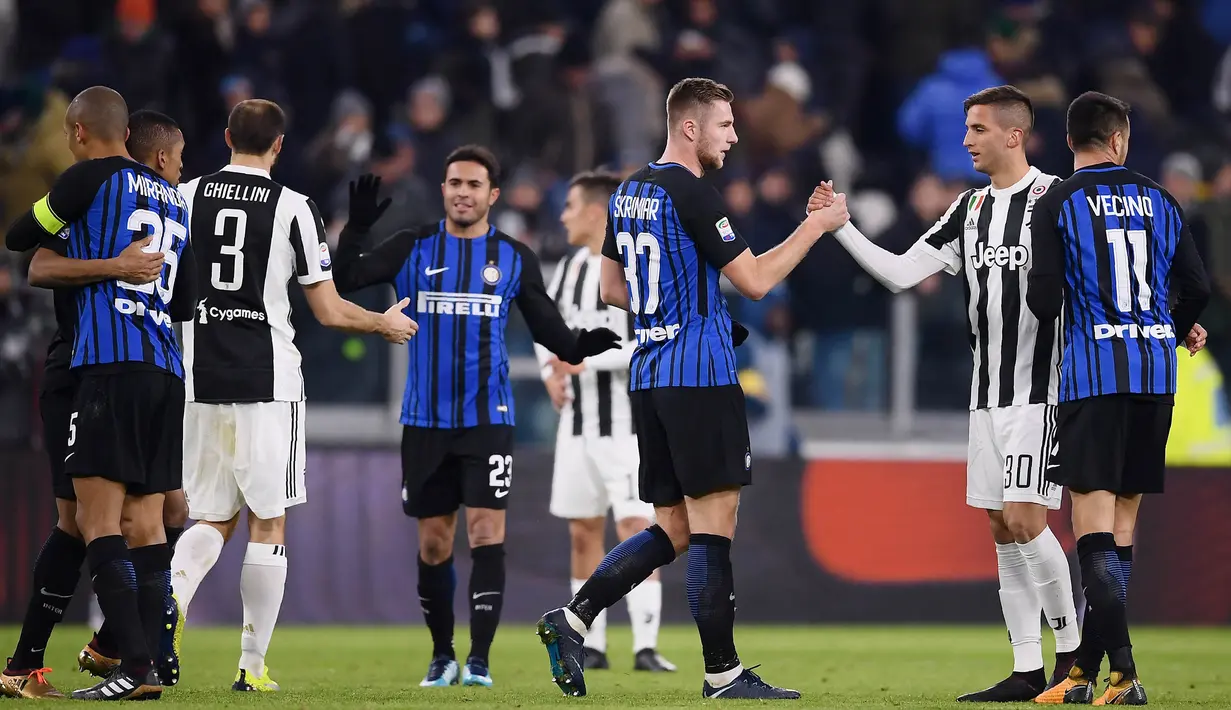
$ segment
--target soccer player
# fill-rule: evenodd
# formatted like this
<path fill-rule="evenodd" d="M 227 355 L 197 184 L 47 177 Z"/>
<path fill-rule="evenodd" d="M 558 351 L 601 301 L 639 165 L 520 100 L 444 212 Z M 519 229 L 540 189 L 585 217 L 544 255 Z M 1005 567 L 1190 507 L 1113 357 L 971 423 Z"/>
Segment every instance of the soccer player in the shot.
<path fill-rule="evenodd" d="M 966 505 L 987 510 L 997 556 L 1001 606 L 1014 656 L 1014 673 L 989 688 L 961 696 L 958 701 L 983 702 L 1028 701 L 1066 676 L 1080 642 L 1067 555 L 1047 524 L 1047 511 L 1060 508 L 1060 488 L 1045 481 L 1044 471 L 1055 441 L 1058 350 L 1056 318 L 1036 318 L 1023 302 L 1032 249 L 1029 216 L 1060 180 L 1028 165 L 1024 146 L 1033 127 L 1032 103 L 1024 93 L 1009 85 L 982 90 L 964 100 L 967 131 L 964 142 L 976 170 L 990 177 L 990 186 L 963 192 L 943 215 L 904 255 L 896 255 L 875 245 L 849 223 L 834 235 L 868 273 L 896 294 L 943 270 L 956 276 L 965 266 L 967 307 L 974 366 L 970 404 Z M 1045 674 L 1041 648 L 1040 609 L 1044 611 L 1056 639 L 1056 662 L 1050 681 Z M 810 209 L 823 205 L 827 186 L 818 187 Z"/>
<path fill-rule="evenodd" d="M 241 509 L 246 506 L 249 535 L 240 581 L 243 617 L 239 666 L 232 687 L 236 691 L 278 691 L 279 685 L 270 678 L 265 660 L 282 602 L 287 572 L 285 510 L 306 501 L 304 384 L 290 316 L 289 284 L 293 276 L 302 287 L 314 316 L 325 326 L 353 333 L 378 333 L 391 343 L 406 343 L 418 326 L 402 312 L 405 301 L 382 313 L 368 311 L 339 297 L 331 277 L 331 259 L 320 214 L 311 199 L 272 180 L 270 172 L 282 148 L 286 121 L 283 110 L 273 102 L 255 99 L 238 103 L 230 113 L 224 137 L 232 152 L 231 162 L 220 171 L 185 183 L 180 189 L 190 207 L 193 245 L 198 257 L 200 296 L 196 316 L 183 325 L 186 388 L 184 484 L 194 525 L 183 534 L 172 563 L 174 593 L 184 619 L 194 595 L 235 530 Z"/>
<path fill-rule="evenodd" d="M 755 257 L 730 221 L 718 192 L 701 177 L 722 167 L 727 152 L 737 140 L 731 106 L 734 96 L 727 87 L 706 78 L 687 78 L 673 86 L 666 101 L 668 140 L 663 156 L 625 180 L 610 201 L 599 286 L 604 302 L 634 314 L 637 345 L 630 364 L 630 397 L 639 450 L 639 497 L 655 507 L 656 523 L 624 541 L 610 551 L 566 606 L 547 612 L 537 627 L 548 652 L 554 681 L 566 695 L 585 696 L 583 641 L 598 615 L 682 552 L 688 550 L 687 591 L 690 607 L 700 635 L 705 668 L 702 697 L 769 699 L 797 699 L 800 693 L 771 686 L 741 664 L 732 635 L 736 600 L 730 554 L 741 487 L 751 483 L 752 460 L 743 392 L 737 378 L 732 323 L 719 282 L 724 275 L 744 296 L 758 300 L 785 278 L 821 235 L 847 222 L 845 195 L 810 215 L 781 245 Z"/>
<path fill-rule="evenodd" d="M 57 328 L 48 349 L 39 401 L 58 519 L 36 561 L 32 577 L 33 588 L 17 646 L 0 676 L 0 693 L 9 697 L 60 698 L 64 695 L 46 680 L 44 652 L 55 624 L 61 621 L 79 581 L 80 570 L 86 558 L 86 547 L 76 522 L 77 503 L 71 478 L 64 471 L 69 425 L 80 374 L 70 367 L 77 323 L 76 286 L 113 279 L 139 284 L 153 283 L 163 271 L 164 255 L 143 251 L 150 239 L 134 241 L 113 259 L 76 260 L 62 256 L 67 250 L 67 239 L 48 240 L 48 246 L 39 247 L 45 233 L 27 223 L 23 229 L 14 224 L 6 236 L 6 247 L 16 252 L 38 248 L 29 267 L 29 283 L 34 286 L 53 289 Z M 140 158 L 172 184 L 178 182 L 178 170 L 168 163 L 154 162 Z M 131 155 L 133 138 L 141 139 L 144 124 L 136 113 L 129 119 L 129 148 Z"/>
<path fill-rule="evenodd" d="M 1064 351 L 1061 363 L 1056 460 L 1048 467 L 1047 479 L 1069 488 L 1086 604 L 1082 643 L 1068 678 L 1036 699 L 1040 704 L 1091 703 L 1102 655 L 1106 653 L 1110 670 L 1109 684 L 1097 704 L 1146 705 L 1147 699 L 1134 665 L 1125 609 L 1134 528 L 1142 494 L 1163 492 L 1166 450 L 1176 389 L 1176 348 L 1183 343 L 1194 353 L 1201 343 L 1195 324 L 1210 295 L 1210 285 L 1181 208 L 1169 193 L 1153 181 L 1125 168 L 1130 136 L 1129 107 L 1119 99 L 1089 91 L 1071 102 L 1067 115 L 1068 143 L 1074 154 L 1074 173 L 1037 204 L 1032 224 L 1035 263 L 1028 280 L 1027 305 L 1042 320 L 1063 316 Z"/>
<path fill-rule="evenodd" d="M 492 686 L 489 655 L 501 612 L 505 582 L 504 545 L 506 512 L 512 484 L 514 406 L 504 334 L 513 303 L 518 306 L 534 339 L 570 365 L 618 346 L 619 337 L 607 328 L 570 332 L 546 292 L 538 259 L 529 248 L 489 225 L 488 212 L 499 196 L 500 167 L 492 152 L 480 146 L 462 146 L 447 156 L 442 191 L 447 217 L 438 223 L 396 232 L 366 250 L 363 241 L 390 201 L 377 202 L 380 179 L 367 175 L 351 186 L 349 220 L 340 237 L 335 277 L 343 293 L 379 283 L 392 283 L 399 298 L 409 298 L 423 327 L 409 348 L 409 365 L 402 412 L 402 497 L 404 513 L 418 520 L 418 595 L 433 642 L 433 657 L 421 686 L 473 685 Z M 452 557 L 458 508 L 466 506 L 466 526 L 473 566 L 469 582 L 471 645 L 464 668 L 459 669 L 453 646 L 455 574 Z"/>
<path fill-rule="evenodd" d="M 580 248 L 559 264 L 548 291 L 570 327 L 607 326 L 623 336 L 623 346 L 571 366 L 550 355 L 543 346 L 536 346 L 546 388 L 561 415 L 555 452 L 550 513 L 568 520 L 571 543 L 571 584 L 574 595 L 603 558 L 606 514 L 611 509 L 620 542 L 650 526 L 654 507 L 637 496 L 637 447 L 628 392 L 628 367 L 635 343 L 631 314 L 603 303 L 600 296 L 601 250 L 606 231 L 608 201 L 621 182 L 617 175 L 587 171 L 572 178 L 561 219 L 570 245 Z M 656 571 L 627 595 L 628 611 L 633 633 L 634 670 L 673 671 L 677 668 L 656 651 L 662 603 L 662 584 Z M 606 652 L 606 610 L 597 615 L 586 637 L 585 668 L 610 668 Z"/>
<path fill-rule="evenodd" d="M 121 95 L 105 87 L 93 87 L 76 96 L 66 112 L 65 126 L 70 149 L 78 160 L 13 228 L 31 235 L 40 230 L 42 244 L 67 239 L 67 256 L 82 259 L 112 259 L 135 240 L 150 238 L 149 251 L 162 253 L 165 263 L 155 281 L 143 285 L 114 279 L 83 285 L 77 293 L 78 318 L 70 367 L 78 371 L 80 382 L 68 428 L 65 471 L 72 478 L 78 503 L 77 519 L 84 541 L 94 589 L 104 613 L 114 623 L 121 661 L 112 674 L 93 687 L 73 692 L 74 699 L 160 698 L 162 688 L 149 651 L 159 645 L 169 574 L 170 556 L 162 523 L 163 493 L 181 487 L 184 367 L 171 322 L 191 317 L 195 266 L 188 241 L 187 208 L 178 191 L 152 169 L 131 160 L 126 149 L 128 110 Z M 127 545 L 121 533 L 121 517 L 131 520 Z"/>

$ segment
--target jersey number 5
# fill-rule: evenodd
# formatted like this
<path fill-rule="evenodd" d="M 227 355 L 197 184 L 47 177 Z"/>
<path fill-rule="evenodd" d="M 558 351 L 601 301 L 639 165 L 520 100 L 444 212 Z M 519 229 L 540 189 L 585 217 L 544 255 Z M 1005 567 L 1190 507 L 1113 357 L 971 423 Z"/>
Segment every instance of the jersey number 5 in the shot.
<path fill-rule="evenodd" d="M 626 261 L 624 268 L 625 277 L 630 287 L 630 298 L 629 302 L 630 312 L 649 315 L 657 311 L 660 301 L 660 292 L 659 288 L 661 261 L 659 244 L 654 235 L 644 232 L 639 233 L 635 240 L 630 232 L 618 232 L 616 236 L 617 247 Z M 641 307 L 637 269 L 641 252 L 647 254 L 648 272 L 646 283 L 648 291 L 643 311 Z"/>
<path fill-rule="evenodd" d="M 1129 261 L 1128 246 L 1131 246 L 1133 275 L 1138 284 L 1138 304 L 1143 311 L 1149 311 L 1152 292 L 1146 277 L 1149 256 L 1147 234 L 1145 230 L 1106 229 L 1106 234 L 1110 247 L 1115 275 L 1115 296 L 1117 309 L 1123 312 L 1129 312 L 1132 308 L 1131 288 L 1129 281 Z"/>
<path fill-rule="evenodd" d="M 218 211 L 215 222 L 215 235 L 219 240 L 219 255 L 232 257 L 231 280 L 222 279 L 222 263 L 214 262 L 211 266 L 211 284 L 214 289 L 221 291 L 237 291 L 242 287 L 244 271 L 244 256 L 242 250 L 245 240 L 247 221 L 247 214 L 242 210 L 226 208 Z M 234 239 L 226 240 L 227 221 L 234 218 Z"/>
<path fill-rule="evenodd" d="M 145 284 L 136 284 L 120 281 L 116 282 L 119 287 L 130 290 L 152 295 L 157 290 L 159 298 L 164 305 L 168 305 L 171 301 L 178 268 L 178 252 L 176 248 L 176 240 L 187 242 L 188 232 L 185 226 L 169 218 L 164 221 L 158 213 L 144 209 L 137 209 L 132 212 L 126 226 L 134 235 L 134 241 L 143 238 L 140 233 L 148 231 L 151 241 L 150 245 L 144 250 L 148 253 L 163 252 L 166 268 L 160 278 Z"/>

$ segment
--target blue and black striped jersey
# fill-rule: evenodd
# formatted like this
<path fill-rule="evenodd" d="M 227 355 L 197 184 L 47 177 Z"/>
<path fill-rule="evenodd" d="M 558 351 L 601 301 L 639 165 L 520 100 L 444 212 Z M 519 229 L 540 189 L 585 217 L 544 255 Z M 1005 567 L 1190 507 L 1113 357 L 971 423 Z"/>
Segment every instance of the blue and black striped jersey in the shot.
<path fill-rule="evenodd" d="M 629 295 L 629 311 L 634 314 L 637 345 L 630 364 L 630 390 L 666 387 L 705 387 L 738 384 L 736 359 L 731 333 L 731 320 L 725 298 L 720 289 L 720 270 L 747 248 L 747 244 L 732 225 L 717 190 L 680 165 L 652 163 L 623 181 L 610 201 L 603 256 L 619 262 L 624 272 Z"/>
<path fill-rule="evenodd" d="M 109 259 L 117 256 L 134 241 L 150 237 L 149 251 L 162 251 L 166 260 L 161 277 L 148 285 L 109 280 L 82 286 L 75 292 L 78 317 L 73 342 L 72 367 L 142 363 L 183 377 L 181 352 L 171 322 L 191 316 L 193 278 L 177 279 L 182 270 L 189 274 L 195 271 L 189 242 L 187 205 L 178 191 L 148 167 L 123 157 L 110 157 L 77 163 L 62 174 L 48 194 L 33 206 L 33 217 L 45 234 L 42 244 L 70 257 L 80 259 Z M 187 301 L 173 311 L 171 304 L 176 300 Z M 176 318 L 181 311 L 189 315 Z"/>
<path fill-rule="evenodd" d="M 1040 319 L 1051 314 L 1063 313 L 1063 344 L 1059 398 L 1061 402 L 1109 394 L 1173 395 L 1176 388 L 1176 347 L 1184 341 L 1208 298 L 1208 281 L 1180 206 L 1169 193 L 1152 181 L 1121 166 L 1105 163 L 1084 168 L 1052 189 L 1037 203 L 1033 217 L 1034 263 L 1029 276 L 1028 304 Z"/>
<path fill-rule="evenodd" d="M 365 252 L 362 245 L 367 233 L 349 226 L 342 233 L 333 267 L 337 289 L 344 294 L 376 283 L 392 283 L 398 298 L 410 298 L 409 312 L 420 328 L 408 344 L 408 370 L 400 422 L 408 427 L 463 428 L 489 424 L 514 425 L 515 415 L 505 335 L 511 307 L 516 302 L 535 340 L 563 359 L 576 349 L 576 340 L 546 292 L 540 262 L 530 248 L 493 228 L 478 238 L 458 238 L 448 233 L 444 221 L 418 229 L 400 231 Z"/>

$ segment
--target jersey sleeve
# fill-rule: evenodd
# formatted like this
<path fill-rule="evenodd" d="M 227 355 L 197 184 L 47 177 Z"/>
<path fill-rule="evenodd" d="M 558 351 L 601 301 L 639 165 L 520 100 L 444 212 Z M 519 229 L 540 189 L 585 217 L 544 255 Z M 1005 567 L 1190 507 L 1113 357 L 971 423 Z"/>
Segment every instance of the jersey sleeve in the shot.
<path fill-rule="evenodd" d="M 92 160 L 77 163 L 65 170 L 54 183 L 49 193 L 33 204 L 30 210 L 19 218 L 6 233 L 6 248 L 15 251 L 24 251 L 43 244 L 45 236 L 55 237 L 65 229 L 67 225 L 80 219 L 87 213 L 101 185 L 114 171 L 109 162 Z"/>
<path fill-rule="evenodd" d="M 191 241 L 187 241 L 179 257 L 176 280 L 173 289 L 172 298 L 169 310 L 173 322 L 183 322 L 191 319 L 195 315 L 198 294 L 197 273 L 195 254 Z"/>
<path fill-rule="evenodd" d="M 1064 240 L 1056 190 L 1050 192 L 1036 202 L 1030 225 L 1031 233 L 1031 264 L 1027 279 L 1027 305 L 1035 316 L 1042 322 L 1053 320 L 1059 316 L 1063 305 Z"/>
<path fill-rule="evenodd" d="M 610 215 L 610 205 L 608 211 L 608 216 L 604 240 L 601 253 L 605 257 L 618 262 L 623 263 L 616 240 L 613 221 Z"/>
<path fill-rule="evenodd" d="M 294 206 L 289 215 L 288 234 L 295 254 L 295 272 L 300 285 L 308 285 L 332 278 L 332 259 L 327 241 L 323 220 L 314 202 L 310 198 L 302 197 Z"/>
<path fill-rule="evenodd" d="M 716 269 L 721 269 L 747 249 L 748 245 L 732 224 L 721 197 L 715 188 L 704 184 L 698 179 L 685 179 L 672 186 L 670 194 L 682 223 L 706 261 Z"/>
<path fill-rule="evenodd" d="M 403 267 L 413 248 L 415 241 L 421 237 L 421 232 L 413 230 L 398 230 L 365 252 L 363 242 L 369 238 L 369 231 L 348 225 L 342 230 L 338 243 L 335 279 L 339 293 L 347 293 L 375 284 L 393 282 Z"/>
<path fill-rule="evenodd" d="M 1211 291 L 1210 281 L 1188 224 L 1183 223 L 1181 215 L 1181 227 L 1169 275 L 1170 287 L 1175 299 L 1171 312 L 1176 332 L 1176 342 L 1182 344 L 1209 302 Z"/>
<path fill-rule="evenodd" d="M 973 191 L 967 191 L 957 198 L 946 211 L 916 243 L 916 248 L 940 260 L 945 266 L 945 271 L 952 275 L 957 275 L 961 271 L 963 262 L 962 257 L 961 239 L 963 232 L 963 220 L 967 212 L 966 204 L 973 195 Z"/>
<path fill-rule="evenodd" d="M 523 244 L 514 241 L 516 250 L 521 258 L 520 285 L 515 299 L 534 340 L 562 359 L 567 359 L 576 349 L 576 338 L 557 309 L 553 300 L 549 297 L 543 281 L 540 262 L 535 254 Z"/>

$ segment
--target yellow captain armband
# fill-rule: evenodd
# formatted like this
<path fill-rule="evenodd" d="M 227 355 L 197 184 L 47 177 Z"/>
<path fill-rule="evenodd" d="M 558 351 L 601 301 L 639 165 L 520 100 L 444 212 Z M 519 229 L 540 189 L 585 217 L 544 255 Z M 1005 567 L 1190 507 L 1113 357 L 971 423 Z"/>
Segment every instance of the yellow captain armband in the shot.
<path fill-rule="evenodd" d="M 55 235 L 59 233 L 64 227 L 66 223 L 58 216 L 54 212 L 50 206 L 48 196 L 46 195 L 31 206 L 35 219 L 43 230 L 49 234 Z"/>

